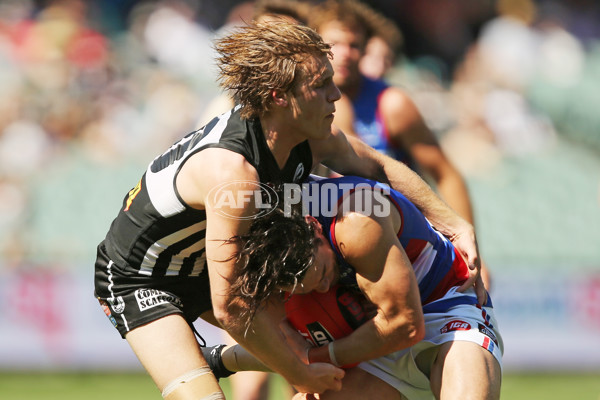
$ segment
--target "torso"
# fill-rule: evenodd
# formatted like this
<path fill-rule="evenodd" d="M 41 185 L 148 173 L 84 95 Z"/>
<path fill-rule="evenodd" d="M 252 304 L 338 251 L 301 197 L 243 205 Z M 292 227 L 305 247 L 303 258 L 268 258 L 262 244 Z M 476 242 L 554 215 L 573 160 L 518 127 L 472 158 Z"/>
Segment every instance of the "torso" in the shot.
<path fill-rule="evenodd" d="M 308 142 L 302 142 L 293 149 L 284 167 L 280 169 L 266 143 L 258 120 L 240 120 L 238 108 L 234 109 L 214 119 L 204 127 L 187 135 L 150 163 L 139 184 L 125 196 L 121 210 L 112 225 L 103 243 L 110 258 L 125 272 L 150 276 L 199 276 L 206 273 L 206 261 L 205 252 L 206 214 L 204 210 L 192 208 L 181 199 L 175 184 L 177 176 L 183 165 L 190 157 L 207 148 L 222 148 L 242 155 L 256 170 L 261 183 L 272 184 L 304 181 L 312 168 L 312 155 Z"/>
<path fill-rule="evenodd" d="M 385 121 L 380 110 L 380 101 L 383 94 L 389 87 L 383 80 L 372 80 L 362 76 L 361 87 L 359 92 L 352 102 L 354 113 L 354 121 L 353 126 L 354 130 L 364 142 L 378 151 L 404 163 L 414 169 L 415 163 L 407 150 L 391 140 Z"/>

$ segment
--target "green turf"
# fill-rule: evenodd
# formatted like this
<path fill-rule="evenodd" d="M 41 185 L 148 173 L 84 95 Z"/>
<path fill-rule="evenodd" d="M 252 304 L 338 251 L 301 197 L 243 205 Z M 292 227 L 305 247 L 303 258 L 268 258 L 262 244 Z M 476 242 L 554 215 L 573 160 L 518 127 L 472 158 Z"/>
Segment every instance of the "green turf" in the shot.
<path fill-rule="evenodd" d="M 0 374 L 0 398 L 14 400 L 107 400 L 160 400 L 161 396 L 148 376 L 140 373 L 15 373 L 5 372 Z M 515 374 L 504 375 L 502 393 L 502 400 L 565 400 L 600 400 L 600 373 L 596 374 Z M 285 398 L 282 393 L 281 378 L 277 377 L 273 382 L 271 400 L 280 400 Z M 229 382 L 226 378 L 222 382 L 226 396 L 230 398 Z"/>

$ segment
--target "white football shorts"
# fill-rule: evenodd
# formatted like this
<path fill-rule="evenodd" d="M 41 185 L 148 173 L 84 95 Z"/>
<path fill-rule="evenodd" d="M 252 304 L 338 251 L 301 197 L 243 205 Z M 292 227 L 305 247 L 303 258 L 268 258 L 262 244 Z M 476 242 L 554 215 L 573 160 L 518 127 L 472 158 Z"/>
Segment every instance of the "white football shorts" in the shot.
<path fill-rule="evenodd" d="M 427 376 L 415 365 L 415 359 L 420 352 L 441 344 L 453 341 L 467 341 L 475 343 L 491 352 L 502 368 L 503 344 L 490 299 L 484 308 L 476 304 L 476 297 L 474 289 L 470 289 L 462 293 L 458 293 L 455 286 L 447 292 L 445 296 L 424 306 L 425 327 L 426 331 L 424 340 L 411 347 L 358 365 L 362 369 L 381 379 L 395 388 L 406 397 L 411 400 L 434 399 Z M 432 352 L 432 357 L 436 356 L 436 352 Z"/>

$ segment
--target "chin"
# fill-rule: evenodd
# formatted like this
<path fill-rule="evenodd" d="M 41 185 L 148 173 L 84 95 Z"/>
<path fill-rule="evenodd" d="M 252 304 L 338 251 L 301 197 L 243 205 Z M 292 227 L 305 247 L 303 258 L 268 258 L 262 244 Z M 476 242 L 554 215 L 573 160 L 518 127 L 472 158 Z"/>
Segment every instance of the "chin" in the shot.
<path fill-rule="evenodd" d="M 328 128 L 328 129 L 317 131 L 319 132 L 315 132 L 315 133 L 313 136 L 314 139 L 318 139 L 323 140 L 329 138 L 331 135 L 331 127 Z"/>

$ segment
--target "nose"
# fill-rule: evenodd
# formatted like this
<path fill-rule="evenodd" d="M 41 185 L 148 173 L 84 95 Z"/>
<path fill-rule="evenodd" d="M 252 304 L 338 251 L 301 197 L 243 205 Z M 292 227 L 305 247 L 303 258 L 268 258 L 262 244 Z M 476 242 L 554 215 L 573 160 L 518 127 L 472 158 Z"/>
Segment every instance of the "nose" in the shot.
<path fill-rule="evenodd" d="M 333 86 L 329 97 L 329 101 L 332 102 L 338 101 L 341 97 L 341 92 L 337 86 L 332 82 L 332 86 Z"/>

